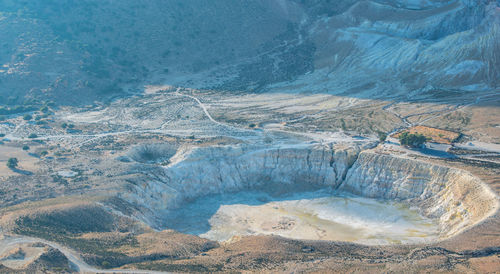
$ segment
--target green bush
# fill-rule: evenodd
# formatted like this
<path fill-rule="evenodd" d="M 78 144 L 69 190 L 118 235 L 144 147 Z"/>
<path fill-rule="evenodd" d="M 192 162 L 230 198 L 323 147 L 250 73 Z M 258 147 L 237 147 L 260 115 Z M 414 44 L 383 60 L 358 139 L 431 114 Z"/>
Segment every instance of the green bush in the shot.
<path fill-rule="evenodd" d="M 342 118 L 340 119 L 341 123 L 341 127 L 343 131 L 346 131 L 347 129 L 347 127 L 344 119 Z"/>
<path fill-rule="evenodd" d="M 102 261 L 101 265 L 102 265 L 103 268 L 110 268 L 111 267 L 111 263 L 110 263 L 107 261 Z"/>
<path fill-rule="evenodd" d="M 32 115 L 28 114 L 25 114 L 23 117 L 23 119 L 27 121 L 32 119 L 33 118 Z"/>
<path fill-rule="evenodd" d="M 18 165 L 18 159 L 16 158 L 9 158 L 7 162 L 7 167 L 11 168 L 12 169 L 16 168 Z"/>
<path fill-rule="evenodd" d="M 420 147 L 428 141 L 428 138 L 421 134 L 417 133 L 414 134 L 406 132 L 404 132 L 400 134 L 398 138 L 400 142 L 400 144 L 405 146 L 412 147 L 417 148 L 415 147 Z"/>
<path fill-rule="evenodd" d="M 387 138 L 387 134 L 383 132 L 379 131 L 378 133 L 378 137 L 380 141 L 381 142 L 385 142 L 386 138 Z"/>
<path fill-rule="evenodd" d="M 27 137 L 33 139 L 38 137 L 38 135 L 34 133 L 32 133 Z"/>
<path fill-rule="evenodd" d="M 26 151 L 30 149 L 30 147 L 26 145 L 21 148 Z"/>

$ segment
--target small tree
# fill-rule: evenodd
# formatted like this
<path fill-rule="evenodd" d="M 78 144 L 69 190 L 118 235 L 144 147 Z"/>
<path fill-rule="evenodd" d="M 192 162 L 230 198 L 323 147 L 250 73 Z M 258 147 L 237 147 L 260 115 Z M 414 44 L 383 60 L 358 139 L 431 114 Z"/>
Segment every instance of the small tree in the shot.
<path fill-rule="evenodd" d="M 32 119 L 33 118 L 32 115 L 28 114 L 25 114 L 23 117 L 24 120 L 28 121 Z"/>
<path fill-rule="evenodd" d="M 417 148 L 415 147 L 420 147 L 428 141 L 428 138 L 421 134 L 417 133 L 413 134 L 414 133 L 404 132 L 400 134 L 398 138 L 399 138 L 400 144 L 405 146 L 412 147 Z"/>
<path fill-rule="evenodd" d="M 64 129 L 68 127 L 68 124 L 66 123 L 62 123 L 61 127 Z"/>
<path fill-rule="evenodd" d="M 347 127 L 344 119 L 342 118 L 340 119 L 341 123 L 341 126 L 342 130 L 346 131 L 347 129 Z"/>
<path fill-rule="evenodd" d="M 383 132 L 379 131 L 378 133 L 378 137 L 380 141 L 381 142 L 385 142 L 386 138 L 387 138 L 387 134 Z"/>
<path fill-rule="evenodd" d="M 33 139 L 38 137 L 38 135 L 34 133 L 32 133 L 27 137 Z"/>
<path fill-rule="evenodd" d="M 7 162 L 7 167 L 11 169 L 13 169 L 17 167 L 18 165 L 18 159 L 16 158 L 9 158 Z"/>
<path fill-rule="evenodd" d="M 23 150 L 27 151 L 31 148 L 29 146 L 25 145 L 22 147 Z"/>

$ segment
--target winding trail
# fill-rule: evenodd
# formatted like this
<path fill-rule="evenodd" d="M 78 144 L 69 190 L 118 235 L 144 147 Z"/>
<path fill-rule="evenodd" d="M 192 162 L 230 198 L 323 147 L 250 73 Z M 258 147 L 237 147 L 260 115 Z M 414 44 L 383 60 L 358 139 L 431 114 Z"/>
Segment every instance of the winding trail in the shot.
<path fill-rule="evenodd" d="M 394 101 L 382 107 L 382 110 L 386 111 L 395 116 L 399 118 L 405 124 L 402 126 L 398 127 L 394 129 L 389 133 L 386 135 L 389 137 L 394 134 L 401 130 L 411 127 L 412 125 L 407 119 L 391 109 L 389 108 L 398 102 Z"/>
<path fill-rule="evenodd" d="M 208 111 L 206 106 L 197 98 L 193 96 L 185 94 L 180 93 L 179 88 L 172 94 L 178 95 L 176 96 L 186 97 L 190 98 L 196 101 L 205 114 L 209 120 L 216 124 L 226 126 L 228 126 L 219 122 L 214 119 L 213 118 Z"/>
<path fill-rule="evenodd" d="M 4 253 L 4 252 L 21 244 L 32 243 L 42 243 L 58 250 L 66 256 L 69 261 L 73 264 L 74 269 L 80 273 L 136 273 L 140 274 L 161 273 L 167 273 L 165 272 L 146 271 L 140 270 L 112 269 L 102 270 L 89 265 L 81 258 L 77 252 L 73 250 L 63 246 L 57 243 L 37 238 L 16 235 L 11 237 L 7 236 L 3 239 L 0 240 L 0 254 Z"/>
<path fill-rule="evenodd" d="M 458 104 L 445 109 L 437 110 L 407 115 L 403 116 L 389 108 L 399 102 L 396 101 L 392 102 L 382 107 L 382 110 L 386 111 L 394 115 L 400 119 L 404 124 L 404 125 L 395 129 L 388 134 L 389 136 L 403 129 L 409 128 L 415 125 L 421 125 L 424 123 L 439 117 L 445 114 L 447 114 L 470 106 L 475 105 L 483 101 L 483 99 L 494 96 L 498 96 L 497 92 L 492 94 L 487 94 L 479 96 L 472 102 L 467 104 Z M 424 115 L 430 114 L 437 114 L 415 124 L 410 122 L 409 122 L 408 118 Z"/>

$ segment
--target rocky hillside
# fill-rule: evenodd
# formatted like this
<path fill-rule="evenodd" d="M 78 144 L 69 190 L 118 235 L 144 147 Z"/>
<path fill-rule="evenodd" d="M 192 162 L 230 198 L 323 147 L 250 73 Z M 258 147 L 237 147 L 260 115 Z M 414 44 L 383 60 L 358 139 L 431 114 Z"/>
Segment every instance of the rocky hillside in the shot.
<path fill-rule="evenodd" d="M 493 0 L 374 0 L 370 1 L 348 0 L 333 1 L 325 0 L 236 1 L 232 0 L 182 0 L 137 2 L 129 0 L 38 0 L 26 1 L 0 0 L 0 103 L 16 104 L 35 99 L 49 99 L 62 104 L 86 103 L 140 91 L 145 84 L 171 84 L 184 86 L 236 90 L 323 92 L 362 97 L 386 97 L 393 94 L 432 97 L 448 95 L 450 91 L 467 92 L 492 91 L 500 86 L 500 2 Z"/>

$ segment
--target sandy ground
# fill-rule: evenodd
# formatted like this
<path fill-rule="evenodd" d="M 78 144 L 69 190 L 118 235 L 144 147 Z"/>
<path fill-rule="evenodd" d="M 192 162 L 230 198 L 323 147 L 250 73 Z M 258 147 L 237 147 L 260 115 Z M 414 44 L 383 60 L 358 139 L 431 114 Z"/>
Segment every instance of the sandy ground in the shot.
<path fill-rule="evenodd" d="M 352 196 L 339 195 L 327 190 L 299 193 L 290 196 L 278 197 L 272 197 L 265 193 L 255 192 L 243 192 L 231 194 L 208 196 L 186 205 L 176 211 L 175 215 L 167 222 L 171 228 L 212 240 L 221 241 L 228 241 L 233 237 L 255 235 L 277 235 L 294 239 L 345 241 L 370 244 L 415 243 L 437 240 L 437 223 L 419 215 L 417 210 L 411 210 L 398 202 L 382 201 Z"/>

